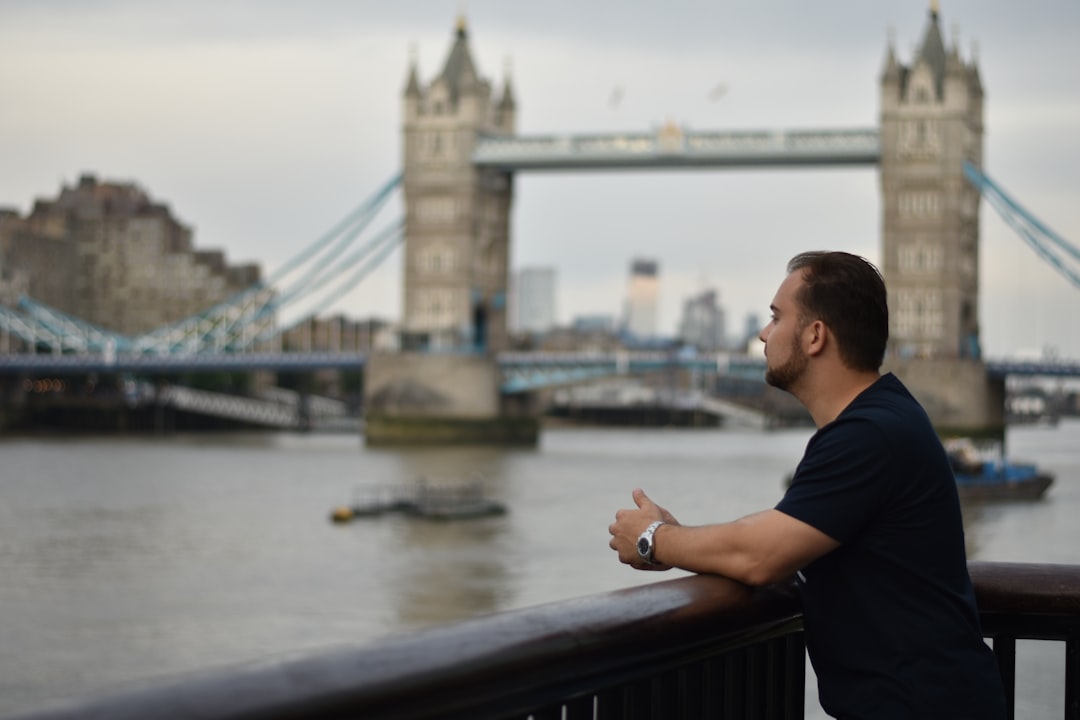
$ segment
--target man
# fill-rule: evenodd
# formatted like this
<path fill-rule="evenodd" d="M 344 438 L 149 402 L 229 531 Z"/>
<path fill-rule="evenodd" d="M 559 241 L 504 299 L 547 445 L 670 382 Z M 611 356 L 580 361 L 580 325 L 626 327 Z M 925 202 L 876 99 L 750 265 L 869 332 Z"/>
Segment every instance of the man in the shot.
<path fill-rule="evenodd" d="M 729 523 L 692 527 L 682 525 L 638 489 L 632 494 L 637 508 L 619 511 L 609 530 L 620 561 L 642 570 L 672 568 L 722 575 L 755 587 L 796 577 L 803 604 L 808 651 L 817 675 L 822 708 L 837 718 L 895 718 L 1005 718 L 1004 691 L 993 655 L 983 640 L 967 566 L 959 501 L 946 454 L 924 411 L 895 376 L 879 374 L 889 333 L 886 289 L 879 271 L 863 258 L 841 252 L 809 252 L 794 257 L 771 305 L 771 320 L 758 337 L 765 343 L 766 382 L 791 393 L 805 405 L 817 426 L 787 492 L 776 507 Z"/>

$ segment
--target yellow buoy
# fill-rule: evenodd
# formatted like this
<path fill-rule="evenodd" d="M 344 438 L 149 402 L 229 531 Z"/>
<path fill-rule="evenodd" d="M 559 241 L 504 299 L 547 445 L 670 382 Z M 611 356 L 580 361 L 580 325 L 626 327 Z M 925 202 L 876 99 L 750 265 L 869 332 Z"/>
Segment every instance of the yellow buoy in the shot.
<path fill-rule="evenodd" d="M 331 520 L 336 523 L 343 523 L 351 521 L 354 515 L 353 511 L 349 507 L 341 506 L 334 509 L 331 514 Z"/>

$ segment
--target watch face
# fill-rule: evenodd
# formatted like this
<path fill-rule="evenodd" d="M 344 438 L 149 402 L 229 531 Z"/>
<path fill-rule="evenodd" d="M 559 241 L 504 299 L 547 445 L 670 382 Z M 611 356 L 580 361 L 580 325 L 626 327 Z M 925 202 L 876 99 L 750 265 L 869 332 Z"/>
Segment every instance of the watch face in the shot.
<path fill-rule="evenodd" d="M 646 538 L 639 538 L 637 545 L 638 554 L 645 558 L 648 554 L 650 549 L 650 544 Z"/>

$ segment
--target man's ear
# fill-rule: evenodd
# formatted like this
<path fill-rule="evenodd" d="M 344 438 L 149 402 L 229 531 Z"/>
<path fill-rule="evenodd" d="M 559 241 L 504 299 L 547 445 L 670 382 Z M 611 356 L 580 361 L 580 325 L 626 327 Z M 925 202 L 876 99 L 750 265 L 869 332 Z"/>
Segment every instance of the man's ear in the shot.
<path fill-rule="evenodd" d="M 807 355 L 817 355 L 824 351 L 828 340 L 828 327 L 820 320 L 815 320 L 807 325 L 803 333 L 804 349 Z"/>

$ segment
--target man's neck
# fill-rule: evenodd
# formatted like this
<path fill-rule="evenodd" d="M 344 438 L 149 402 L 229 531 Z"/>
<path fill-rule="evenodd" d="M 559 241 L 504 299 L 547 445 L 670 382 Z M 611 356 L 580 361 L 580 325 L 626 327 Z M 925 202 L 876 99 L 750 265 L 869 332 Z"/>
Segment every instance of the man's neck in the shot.
<path fill-rule="evenodd" d="M 872 385 L 881 377 L 878 371 L 853 371 L 845 369 L 838 372 L 832 372 L 814 382 L 805 383 L 793 393 L 804 405 L 810 413 L 816 427 L 821 428 L 834 420 L 855 398 Z"/>

